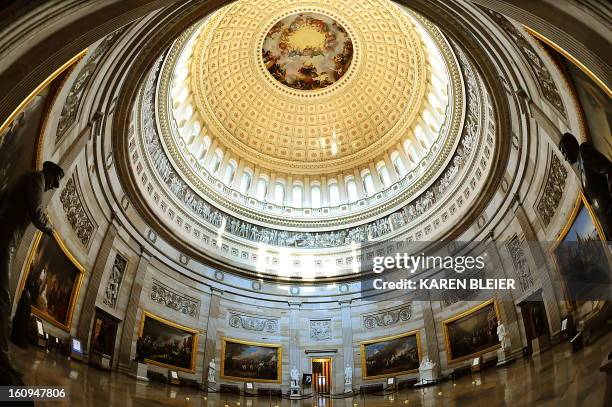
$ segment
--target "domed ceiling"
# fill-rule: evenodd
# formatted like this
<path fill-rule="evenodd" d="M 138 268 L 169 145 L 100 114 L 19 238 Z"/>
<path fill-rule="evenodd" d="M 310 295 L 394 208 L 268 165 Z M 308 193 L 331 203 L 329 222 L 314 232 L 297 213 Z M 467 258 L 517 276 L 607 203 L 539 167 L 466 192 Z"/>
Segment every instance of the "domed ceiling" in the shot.
<path fill-rule="evenodd" d="M 208 244 L 223 257 L 262 274 L 302 275 L 308 269 L 312 278 L 355 272 L 356 264 L 344 259 L 358 256 L 355 246 L 397 238 L 420 239 L 444 232 L 453 225 L 449 214 L 455 216 L 473 195 L 458 189 L 461 180 L 471 176 L 470 189 L 476 189 L 488 167 L 494 140 L 487 132 L 494 131 L 486 92 L 465 55 L 428 20 L 387 0 L 307 2 L 243 0 L 224 7 L 180 35 L 151 72 L 134 107 L 135 133 L 144 135 L 130 155 L 135 173 L 144 184 L 152 174 L 159 187 L 148 185 L 144 191 L 152 208 L 180 239 L 195 248 Z M 488 159 L 473 160 L 485 150 Z M 317 271 L 325 263 L 334 266 Z"/>
<path fill-rule="evenodd" d="M 420 112 L 427 87 L 427 58 L 419 36 L 407 15 L 386 0 L 357 1 L 352 7 L 341 1 L 328 1 L 323 7 L 310 2 L 268 1 L 242 1 L 221 11 L 203 29 L 196 42 L 190 69 L 194 105 L 201 116 L 203 132 L 222 137 L 225 146 L 233 153 L 260 163 L 275 171 L 319 175 L 323 172 L 335 172 L 358 166 L 394 143 L 403 136 Z"/>

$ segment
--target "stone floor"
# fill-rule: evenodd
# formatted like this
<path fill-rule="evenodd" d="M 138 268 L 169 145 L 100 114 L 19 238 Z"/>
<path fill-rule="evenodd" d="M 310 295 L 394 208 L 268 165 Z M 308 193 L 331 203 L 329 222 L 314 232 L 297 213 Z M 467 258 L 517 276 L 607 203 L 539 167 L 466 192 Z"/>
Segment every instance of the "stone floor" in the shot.
<path fill-rule="evenodd" d="M 573 355 L 569 351 L 569 346 L 566 342 L 534 358 L 523 358 L 503 367 L 493 368 L 420 390 L 402 390 L 392 395 L 382 396 L 371 395 L 331 401 L 327 399 L 296 401 L 263 398 L 247 398 L 223 394 L 205 394 L 195 389 L 152 383 L 144 384 L 118 372 L 108 373 L 97 370 L 77 361 L 32 348 L 28 352 L 13 347 L 13 357 L 17 366 L 25 372 L 23 379 L 27 385 L 52 385 L 65 387 L 70 396 L 70 402 L 38 402 L 37 406 L 140 406 L 153 407 L 165 405 L 174 406 L 280 407 L 285 406 L 349 407 L 406 405 L 411 406 L 490 406 L 603 406 L 605 375 L 599 371 L 599 366 L 612 344 L 611 332 L 591 346 Z"/>

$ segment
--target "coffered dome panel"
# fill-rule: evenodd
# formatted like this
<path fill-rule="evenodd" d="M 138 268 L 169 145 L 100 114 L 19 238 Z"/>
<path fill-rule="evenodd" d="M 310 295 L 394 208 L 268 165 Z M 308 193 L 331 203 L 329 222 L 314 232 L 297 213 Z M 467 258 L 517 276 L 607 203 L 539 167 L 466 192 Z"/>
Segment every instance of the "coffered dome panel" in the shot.
<path fill-rule="evenodd" d="M 428 62 L 424 47 L 413 23 L 396 5 L 382 0 L 308 2 L 247 0 L 230 6 L 215 15 L 203 28 L 196 41 L 189 71 L 194 104 L 201 118 L 203 134 L 221 138 L 231 152 L 276 171 L 317 174 L 351 168 L 367 161 L 405 136 L 422 110 L 428 85 Z M 320 52 L 318 56 L 297 56 L 293 49 L 294 63 L 305 63 L 308 69 L 285 66 L 290 71 L 280 81 L 270 73 L 272 50 L 278 50 L 281 35 L 311 47 L 305 54 Z M 315 64 L 319 65 L 325 86 L 315 85 L 315 80 L 296 82 L 295 73 L 316 70 Z M 311 22 L 291 31 L 300 17 Z M 317 42 L 324 45 L 327 40 L 329 51 L 315 50 Z M 334 58 L 339 61 L 337 67 L 329 68 Z M 272 34 L 277 29 L 285 33 Z"/>

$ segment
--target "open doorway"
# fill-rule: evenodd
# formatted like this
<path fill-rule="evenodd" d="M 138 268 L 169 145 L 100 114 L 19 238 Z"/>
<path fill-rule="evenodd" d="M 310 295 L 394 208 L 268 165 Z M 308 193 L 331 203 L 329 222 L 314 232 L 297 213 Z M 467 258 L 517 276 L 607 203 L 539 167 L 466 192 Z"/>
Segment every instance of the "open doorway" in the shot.
<path fill-rule="evenodd" d="M 332 365 L 331 358 L 317 358 L 312 360 L 312 384 L 314 392 L 319 393 L 325 394 L 329 394 L 331 389 Z"/>

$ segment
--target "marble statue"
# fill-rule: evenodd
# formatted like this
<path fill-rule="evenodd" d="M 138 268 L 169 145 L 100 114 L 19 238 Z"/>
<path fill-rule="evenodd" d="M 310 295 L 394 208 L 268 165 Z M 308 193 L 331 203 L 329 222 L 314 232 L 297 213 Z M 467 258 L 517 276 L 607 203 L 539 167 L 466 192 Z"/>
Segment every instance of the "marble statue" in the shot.
<path fill-rule="evenodd" d="M 291 379 L 291 387 L 299 387 L 299 379 L 300 373 L 298 369 L 294 366 L 291 371 L 290 373 Z"/>
<path fill-rule="evenodd" d="M 505 328 L 505 327 L 501 321 L 498 321 L 497 332 L 498 339 L 501 344 L 501 349 L 507 349 L 511 347 L 510 338 Z"/>
<path fill-rule="evenodd" d="M 564 133 L 559 144 L 559 148 L 566 161 L 572 164 L 577 163 L 578 170 L 582 185 L 582 189 L 587 200 L 592 207 L 602 227 L 604 234 L 608 240 L 612 239 L 612 162 L 589 143 L 585 142 L 580 145 L 574 135 L 570 133 Z"/>
<path fill-rule="evenodd" d="M 350 366 L 346 366 L 344 371 L 345 381 L 345 385 L 347 386 L 351 386 L 352 384 L 352 369 Z"/>
<path fill-rule="evenodd" d="M 216 371 L 215 362 L 215 358 L 214 358 L 209 362 L 208 377 L 208 382 L 211 383 L 215 383 L 215 377 Z"/>
<path fill-rule="evenodd" d="M 422 371 L 432 369 L 435 367 L 435 363 L 430 360 L 426 354 L 424 358 L 423 358 L 419 367 L 419 371 Z"/>

